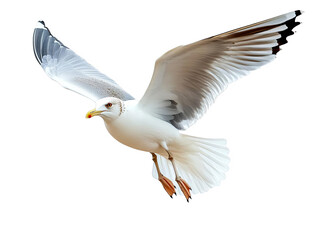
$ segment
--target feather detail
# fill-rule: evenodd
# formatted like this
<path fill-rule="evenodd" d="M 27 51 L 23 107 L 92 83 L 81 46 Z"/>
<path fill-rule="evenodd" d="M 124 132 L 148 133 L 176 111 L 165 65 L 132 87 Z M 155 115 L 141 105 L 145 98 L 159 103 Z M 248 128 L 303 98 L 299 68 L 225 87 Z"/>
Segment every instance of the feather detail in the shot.
<path fill-rule="evenodd" d="M 194 194 L 208 191 L 212 187 L 220 185 L 221 181 L 225 178 L 225 174 L 228 170 L 228 165 L 230 160 L 228 156 L 228 149 L 226 146 L 226 140 L 222 139 L 208 139 L 195 137 L 186 135 L 182 135 L 182 140 L 178 143 L 174 143 L 173 146 L 170 146 L 170 150 L 174 156 L 174 160 L 180 175 L 191 187 Z M 175 180 L 175 174 L 171 162 L 164 157 L 159 155 L 157 155 L 158 164 L 162 174 L 174 182 Z M 159 178 L 154 164 L 153 170 L 153 178 Z M 181 193 L 180 189 L 176 190 L 180 195 Z"/>
<path fill-rule="evenodd" d="M 302 13 L 298 10 L 227 32 L 184 46 L 180 46 L 169 51 L 159 58 L 156 62 L 152 79 L 142 99 L 140 100 L 139 105 L 152 115 L 170 123 L 178 129 L 186 129 L 194 123 L 204 114 L 220 93 L 224 91 L 228 84 L 236 80 L 240 77 L 264 65 L 273 60 L 283 44 L 287 43 L 287 37 L 293 34 L 292 29 L 300 24 L 294 20 Z M 171 103 L 169 106 L 163 106 L 162 102 Z"/>
<path fill-rule="evenodd" d="M 126 92 L 114 81 L 105 75 L 101 73 L 65 45 L 51 34 L 50 30 L 46 27 L 44 21 L 39 21 L 37 26 L 34 31 L 33 38 L 33 48 L 36 59 L 48 76 L 59 83 L 64 87 L 68 89 L 76 92 L 95 101 L 105 97 L 116 97 L 122 100 L 132 100 L 134 98 Z"/>

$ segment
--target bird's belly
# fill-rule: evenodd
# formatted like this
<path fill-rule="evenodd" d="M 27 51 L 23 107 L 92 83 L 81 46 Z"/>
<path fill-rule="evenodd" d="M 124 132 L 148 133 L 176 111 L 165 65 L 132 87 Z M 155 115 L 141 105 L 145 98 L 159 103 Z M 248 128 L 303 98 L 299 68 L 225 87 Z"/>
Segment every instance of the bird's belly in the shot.
<path fill-rule="evenodd" d="M 136 149 L 144 151 L 160 153 L 165 153 L 165 151 L 161 145 L 164 141 L 167 144 L 175 139 L 179 136 L 178 130 L 168 123 L 158 119 L 149 116 L 137 118 L 136 116 L 132 118 L 125 118 L 127 117 L 120 118 L 115 121 L 106 124 L 106 127 L 110 134 L 118 141 L 123 144 Z"/>
<path fill-rule="evenodd" d="M 130 129 L 126 129 L 125 127 L 118 128 L 117 126 L 107 126 L 107 128 L 109 132 L 113 137 L 114 138 L 121 143 L 128 146 L 139 150 L 152 152 L 156 151 L 159 147 L 159 145 L 153 138 L 149 138 L 144 134 L 141 132 L 135 131 Z"/>

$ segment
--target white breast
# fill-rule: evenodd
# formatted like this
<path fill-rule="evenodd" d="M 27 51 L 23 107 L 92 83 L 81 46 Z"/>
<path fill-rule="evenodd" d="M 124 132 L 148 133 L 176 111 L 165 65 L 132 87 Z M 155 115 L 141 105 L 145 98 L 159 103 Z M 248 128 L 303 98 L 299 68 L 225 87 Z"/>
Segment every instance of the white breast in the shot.
<path fill-rule="evenodd" d="M 170 124 L 152 116 L 145 112 L 137 106 L 136 101 L 126 104 L 126 110 L 116 119 L 106 124 L 106 128 L 113 137 L 120 142 L 128 146 L 139 150 L 158 153 L 163 152 L 163 150 L 160 145 L 163 141 L 168 144 L 174 140 L 179 137 L 179 131 L 174 127 Z"/>

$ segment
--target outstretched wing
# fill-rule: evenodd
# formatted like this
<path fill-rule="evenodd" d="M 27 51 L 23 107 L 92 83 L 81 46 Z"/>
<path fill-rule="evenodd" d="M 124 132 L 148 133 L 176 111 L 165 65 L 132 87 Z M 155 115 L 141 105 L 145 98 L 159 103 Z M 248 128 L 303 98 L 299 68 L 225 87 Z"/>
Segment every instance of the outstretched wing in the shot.
<path fill-rule="evenodd" d="M 123 100 L 130 100 L 134 98 L 122 89 L 117 83 L 105 75 L 101 73 L 70 49 L 64 45 L 50 33 L 49 29 L 45 25 L 43 21 L 39 21 L 39 25 L 35 28 L 33 36 L 33 47 L 35 56 L 37 60 L 49 77 L 56 81 L 66 88 L 89 98 L 94 101 L 106 97 L 116 97 Z"/>
<path fill-rule="evenodd" d="M 203 115 L 211 104 L 222 91 L 226 88 L 228 84 L 236 80 L 241 76 L 273 60 L 280 49 L 279 46 L 287 42 L 286 37 L 293 34 L 292 29 L 300 23 L 294 19 L 302 13 L 298 10 L 247 26 L 240 28 L 215 36 L 184 46 L 180 46 L 166 53 L 156 61 L 155 67 L 151 81 L 144 95 L 139 104 L 144 110 L 157 117 L 170 123 L 179 129 L 185 129 L 191 125 Z"/>

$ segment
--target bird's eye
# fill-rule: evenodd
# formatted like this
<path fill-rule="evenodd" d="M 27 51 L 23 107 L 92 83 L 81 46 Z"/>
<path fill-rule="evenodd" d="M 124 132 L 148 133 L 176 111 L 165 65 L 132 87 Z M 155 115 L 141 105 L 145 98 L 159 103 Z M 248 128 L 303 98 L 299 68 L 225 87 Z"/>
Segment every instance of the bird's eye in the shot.
<path fill-rule="evenodd" d="M 104 106 L 107 108 L 108 108 L 112 107 L 112 103 L 108 103 Z"/>

